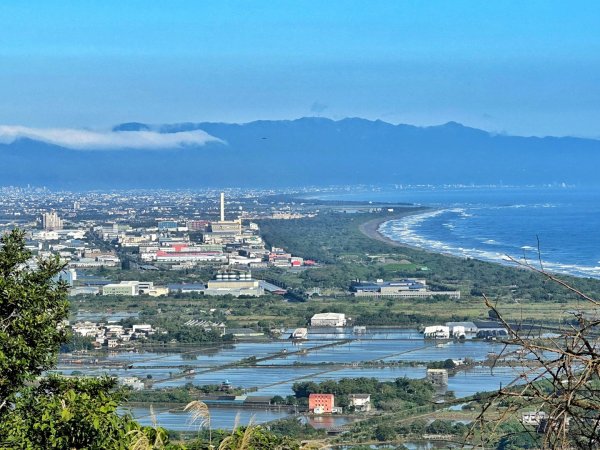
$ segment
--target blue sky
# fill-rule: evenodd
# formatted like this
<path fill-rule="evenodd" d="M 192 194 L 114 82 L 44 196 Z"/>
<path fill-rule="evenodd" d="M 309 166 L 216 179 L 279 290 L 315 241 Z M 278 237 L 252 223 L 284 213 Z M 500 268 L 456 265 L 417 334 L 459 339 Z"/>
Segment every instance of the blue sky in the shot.
<path fill-rule="evenodd" d="M 437 124 L 452 120 L 493 131 L 530 135 L 574 135 L 600 137 L 600 1 L 399 1 L 164 1 L 34 1 L 3 0 L 0 5 L 0 124 L 40 127 L 106 127 L 119 122 L 244 121 L 320 115 L 337 119 L 350 116 L 421 125 Z"/>

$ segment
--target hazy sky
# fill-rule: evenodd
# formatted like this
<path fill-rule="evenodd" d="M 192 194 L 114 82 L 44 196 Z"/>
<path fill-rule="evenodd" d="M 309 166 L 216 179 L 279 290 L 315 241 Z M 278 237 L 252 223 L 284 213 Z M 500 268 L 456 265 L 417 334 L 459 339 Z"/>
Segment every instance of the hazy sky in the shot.
<path fill-rule="evenodd" d="M 422 125 L 435 124 L 453 120 L 490 130 L 515 134 L 556 135 L 568 134 L 600 137 L 600 1 L 484 1 L 434 0 L 295 1 L 73 0 L 1 0 L 0 5 L 0 124 L 36 127 L 104 127 L 120 122 L 245 121 L 319 115 L 334 118 L 353 116 Z"/>

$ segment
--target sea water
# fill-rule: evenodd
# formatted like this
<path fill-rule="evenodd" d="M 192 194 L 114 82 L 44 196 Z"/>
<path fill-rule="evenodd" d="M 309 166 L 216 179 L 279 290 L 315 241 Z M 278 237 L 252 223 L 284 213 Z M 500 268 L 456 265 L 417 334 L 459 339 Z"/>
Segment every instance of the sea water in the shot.
<path fill-rule="evenodd" d="M 379 229 L 380 233 L 393 240 L 413 246 L 437 252 L 503 263 L 508 263 L 509 258 L 524 259 L 539 266 L 540 259 L 545 270 L 585 277 L 600 278 L 600 189 L 562 186 L 544 187 L 452 187 L 392 188 L 344 193 L 320 198 L 370 201 L 377 202 L 410 202 L 434 208 L 427 212 L 383 223 Z"/>

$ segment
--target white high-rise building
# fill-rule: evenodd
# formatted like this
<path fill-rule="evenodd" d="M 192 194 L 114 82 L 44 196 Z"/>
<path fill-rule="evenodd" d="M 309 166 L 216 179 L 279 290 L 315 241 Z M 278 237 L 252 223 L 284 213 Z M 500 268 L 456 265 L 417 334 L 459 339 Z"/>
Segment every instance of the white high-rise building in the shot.
<path fill-rule="evenodd" d="M 55 211 L 50 211 L 52 212 L 42 214 L 42 225 L 45 230 L 59 230 L 63 229 L 63 221 L 58 215 Z"/>

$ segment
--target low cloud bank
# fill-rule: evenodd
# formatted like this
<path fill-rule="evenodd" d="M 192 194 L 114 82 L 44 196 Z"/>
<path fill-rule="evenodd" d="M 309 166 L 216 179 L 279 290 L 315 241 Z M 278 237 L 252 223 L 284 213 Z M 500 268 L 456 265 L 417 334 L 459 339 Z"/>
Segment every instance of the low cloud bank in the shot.
<path fill-rule="evenodd" d="M 9 144 L 17 140 L 25 138 L 77 150 L 104 150 L 127 149 L 154 150 L 173 149 L 204 145 L 210 142 L 224 142 L 219 139 L 201 130 L 185 131 L 173 133 L 160 133 L 153 131 L 93 131 L 81 129 L 55 128 L 33 128 L 22 126 L 14 126 L 0 125 L 0 143 Z"/>

